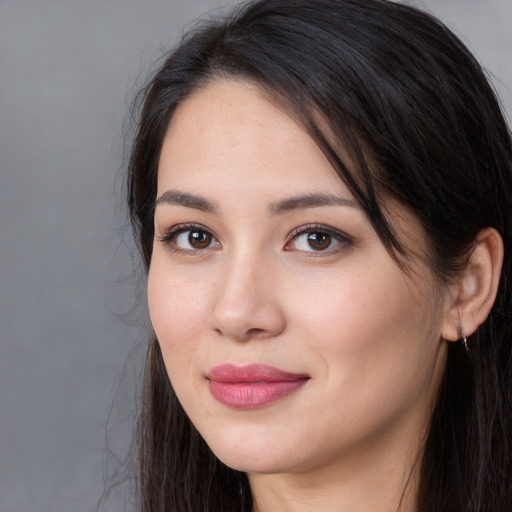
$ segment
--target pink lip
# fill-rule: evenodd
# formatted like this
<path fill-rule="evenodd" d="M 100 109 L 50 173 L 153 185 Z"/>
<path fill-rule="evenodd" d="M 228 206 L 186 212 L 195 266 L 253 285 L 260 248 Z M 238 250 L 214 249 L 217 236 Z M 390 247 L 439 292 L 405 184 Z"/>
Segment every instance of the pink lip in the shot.
<path fill-rule="evenodd" d="M 208 376 L 210 390 L 215 399 L 227 406 L 239 409 L 248 409 L 261 407 L 297 390 L 305 384 L 309 377 L 303 374 L 294 374 L 266 365 L 255 364 L 239 367 L 230 364 L 226 364 L 212 368 Z"/>

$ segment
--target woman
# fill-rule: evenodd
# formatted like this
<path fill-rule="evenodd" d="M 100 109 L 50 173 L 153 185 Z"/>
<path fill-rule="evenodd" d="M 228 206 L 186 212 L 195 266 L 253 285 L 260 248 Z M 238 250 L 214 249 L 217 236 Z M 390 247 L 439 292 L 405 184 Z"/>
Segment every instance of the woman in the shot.
<path fill-rule="evenodd" d="M 141 499 L 143 511 L 241 511 L 310 510 L 455 511 L 512 510 L 511 394 L 511 301 L 512 143 L 496 99 L 477 62 L 452 32 L 428 15 L 405 5 L 379 0 L 274 0 L 249 3 L 226 19 L 200 26 L 171 53 L 141 95 L 141 112 L 129 167 L 129 206 L 147 270 L 149 311 L 156 336 L 149 345 L 139 437 Z"/>

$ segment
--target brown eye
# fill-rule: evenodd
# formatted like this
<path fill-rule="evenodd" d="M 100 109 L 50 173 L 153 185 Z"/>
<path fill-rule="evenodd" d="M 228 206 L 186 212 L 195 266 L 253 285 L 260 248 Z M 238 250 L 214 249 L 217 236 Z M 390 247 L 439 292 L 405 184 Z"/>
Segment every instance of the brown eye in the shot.
<path fill-rule="evenodd" d="M 326 226 L 305 225 L 298 228 L 291 233 L 291 238 L 285 246 L 285 250 L 290 251 L 298 251 L 306 253 L 316 253 L 328 255 L 335 253 L 352 244 L 352 240 L 349 236 L 342 232 Z"/>
<path fill-rule="evenodd" d="M 188 237 L 188 241 L 191 247 L 195 249 L 203 249 L 209 247 L 212 241 L 212 235 L 204 231 L 189 231 Z"/>
<path fill-rule="evenodd" d="M 320 251 L 326 249 L 331 245 L 332 239 L 331 235 L 326 233 L 322 233 L 307 233 L 307 243 L 312 249 L 316 251 Z"/>
<path fill-rule="evenodd" d="M 179 228 L 179 227 L 170 233 L 167 236 L 160 239 L 165 243 L 178 250 L 186 252 L 188 251 L 192 252 L 212 248 L 219 248 L 220 244 L 212 234 L 206 230 L 195 228 L 191 229 Z"/>

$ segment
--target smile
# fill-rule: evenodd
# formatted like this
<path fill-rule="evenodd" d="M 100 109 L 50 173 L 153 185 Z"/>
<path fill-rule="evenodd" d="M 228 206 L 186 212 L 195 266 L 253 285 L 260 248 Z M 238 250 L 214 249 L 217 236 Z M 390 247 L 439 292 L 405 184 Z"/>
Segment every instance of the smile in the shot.
<path fill-rule="evenodd" d="M 302 374 L 294 374 L 266 365 L 255 364 L 239 367 L 229 364 L 214 367 L 207 377 L 209 384 L 210 391 L 215 399 L 231 408 L 240 409 L 250 409 L 262 407 L 298 390 L 309 380 L 309 376 Z"/>

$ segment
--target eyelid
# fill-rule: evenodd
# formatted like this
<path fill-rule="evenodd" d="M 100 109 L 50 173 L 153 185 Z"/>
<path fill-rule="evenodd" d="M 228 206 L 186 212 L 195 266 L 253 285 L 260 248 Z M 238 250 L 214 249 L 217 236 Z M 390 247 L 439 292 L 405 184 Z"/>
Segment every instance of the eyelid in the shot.
<path fill-rule="evenodd" d="M 301 235 L 309 233 L 325 233 L 334 237 L 341 243 L 334 248 L 320 251 L 296 251 L 303 252 L 308 252 L 308 256 L 318 256 L 331 254 L 336 252 L 347 245 L 351 245 L 353 241 L 352 237 L 340 230 L 324 224 L 305 224 L 294 229 L 286 236 L 285 251 L 288 245 Z M 182 233 L 189 231 L 203 231 L 211 235 L 218 245 L 221 246 L 218 237 L 208 228 L 202 224 L 194 223 L 184 223 L 174 225 L 164 231 L 165 234 L 157 236 L 157 240 L 170 247 L 173 251 L 187 254 L 191 254 L 204 251 L 204 250 L 213 247 L 207 247 L 203 249 L 183 249 L 173 244 L 173 241 Z"/>
<path fill-rule="evenodd" d="M 307 224 L 296 228 L 289 233 L 287 237 L 287 241 L 285 245 L 285 249 L 295 239 L 304 234 L 317 232 L 318 233 L 326 233 L 336 238 L 340 241 L 342 246 L 350 245 L 353 243 L 353 239 L 349 235 L 342 231 L 327 225 L 319 224 Z M 319 256 L 333 253 L 340 249 L 337 245 L 334 249 L 321 251 L 307 251 Z"/>
<path fill-rule="evenodd" d="M 181 234 L 188 231 L 202 231 L 211 235 L 214 240 L 220 245 L 218 238 L 212 231 L 203 225 L 196 223 L 185 223 L 174 225 L 164 231 L 164 234 L 157 236 L 157 239 L 164 244 L 169 246 L 173 251 L 188 254 L 203 251 L 209 247 L 202 249 L 184 249 L 177 246 L 173 245 L 173 241 Z"/>

